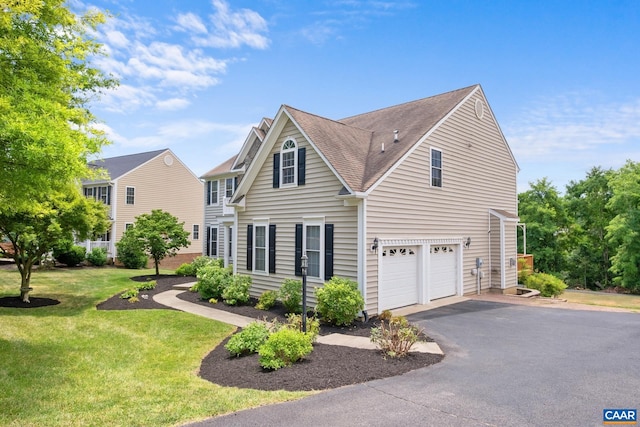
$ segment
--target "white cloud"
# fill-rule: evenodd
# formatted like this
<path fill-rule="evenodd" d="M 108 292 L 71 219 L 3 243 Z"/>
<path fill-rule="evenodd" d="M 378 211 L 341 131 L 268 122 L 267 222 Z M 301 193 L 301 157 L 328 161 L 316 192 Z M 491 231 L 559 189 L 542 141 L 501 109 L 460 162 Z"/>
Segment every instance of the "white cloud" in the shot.
<path fill-rule="evenodd" d="M 206 27 L 200 18 L 200 17 L 192 13 L 188 13 L 184 14 L 178 14 L 177 20 L 178 26 L 175 28 L 180 31 L 185 31 L 193 33 L 204 34 L 208 32 Z"/>
<path fill-rule="evenodd" d="M 157 101 L 156 97 L 153 93 L 153 89 L 146 87 L 135 87 L 130 85 L 122 84 L 116 88 L 108 91 L 101 97 L 100 106 L 106 110 L 111 112 L 124 113 L 130 112 L 138 109 L 142 107 L 147 107 L 155 105 Z"/>
<path fill-rule="evenodd" d="M 180 98 L 170 98 L 172 99 L 163 100 L 156 102 L 156 108 L 160 110 L 169 111 L 174 111 L 183 109 L 189 106 L 191 102 L 186 99 Z"/>
<path fill-rule="evenodd" d="M 635 145 L 640 138 L 640 99 L 621 104 L 604 103 L 596 104 L 577 94 L 568 94 L 553 98 L 542 100 L 526 110 L 515 120 L 504 127 L 505 134 L 517 157 L 525 157 L 529 159 L 552 156 L 557 159 L 560 153 L 569 153 L 567 160 L 576 155 L 594 153 L 600 148 L 607 146 Z"/>
<path fill-rule="evenodd" d="M 210 18 L 210 22 L 213 27 L 211 32 L 205 37 L 195 37 L 193 41 L 202 46 L 206 46 L 218 48 L 238 48 L 244 45 L 258 49 L 266 49 L 269 44 L 269 39 L 263 34 L 268 32 L 268 27 L 266 21 L 255 11 L 248 9 L 231 10 L 228 3 L 223 0 L 212 0 L 212 4 L 216 11 Z"/>

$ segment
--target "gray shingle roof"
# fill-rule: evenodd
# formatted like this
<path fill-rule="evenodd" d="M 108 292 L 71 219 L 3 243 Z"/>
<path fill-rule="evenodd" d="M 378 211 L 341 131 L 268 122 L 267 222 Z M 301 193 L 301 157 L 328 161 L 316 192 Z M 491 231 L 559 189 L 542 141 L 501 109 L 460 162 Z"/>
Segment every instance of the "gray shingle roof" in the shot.
<path fill-rule="evenodd" d="M 160 150 L 108 158 L 91 162 L 88 164 L 92 167 L 100 168 L 106 170 L 109 176 L 110 180 L 115 180 L 134 169 L 147 162 L 168 150 L 167 149 Z"/>
<path fill-rule="evenodd" d="M 393 165 L 467 96 L 479 86 L 475 85 L 469 87 L 422 99 L 366 113 L 339 120 L 332 120 L 298 110 L 285 104 L 285 109 L 354 192 L 365 191 L 389 170 Z M 394 142 L 394 129 L 399 131 L 398 142 Z M 386 150 L 381 151 L 383 142 Z"/>

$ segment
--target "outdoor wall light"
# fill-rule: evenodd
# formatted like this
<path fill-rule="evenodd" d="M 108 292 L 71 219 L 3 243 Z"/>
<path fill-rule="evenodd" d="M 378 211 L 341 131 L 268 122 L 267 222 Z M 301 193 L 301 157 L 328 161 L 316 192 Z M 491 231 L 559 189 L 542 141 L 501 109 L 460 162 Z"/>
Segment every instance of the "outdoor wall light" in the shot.
<path fill-rule="evenodd" d="M 371 247 L 371 250 L 375 252 L 377 251 L 379 243 L 379 241 L 377 237 L 375 237 L 373 241 L 373 243 Z"/>
<path fill-rule="evenodd" d="M 471 237 L 467 237 L 466 241 L 464 242 L 464 246 L 467 250 L 470 246 L 471 242 Z"/>

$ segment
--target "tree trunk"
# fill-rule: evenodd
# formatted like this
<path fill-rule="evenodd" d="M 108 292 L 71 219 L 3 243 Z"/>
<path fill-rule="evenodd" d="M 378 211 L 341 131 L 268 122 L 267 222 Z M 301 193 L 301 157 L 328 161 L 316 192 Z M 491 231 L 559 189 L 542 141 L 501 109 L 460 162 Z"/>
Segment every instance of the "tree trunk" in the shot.
<path fill-rule="evenodd" d="M 155 264 L 156 276 L 159 276 L 159 261 L 158 259 L 154 259 Z"/>
<path fill-rule="evenodd" d="M 21 279 L 20 296 L 21 300 L 26 303 L 30 303 L 29 294 L 32 289 L 30 285 L 31 272 L 33 264 L 34 263 L 29 260 L 20 263 L 18 266 L 21 275 Z M 16 259 L 16 264 L 20 261 Z"/>
<path fill-rule="evenodd" d="M 20 296 L 21 300 L 26 303 L 30 303 L 29 296 L 29 292 L 33 289 L 30 287 L 22 288 L 21 286 L 21 291 Z"/>

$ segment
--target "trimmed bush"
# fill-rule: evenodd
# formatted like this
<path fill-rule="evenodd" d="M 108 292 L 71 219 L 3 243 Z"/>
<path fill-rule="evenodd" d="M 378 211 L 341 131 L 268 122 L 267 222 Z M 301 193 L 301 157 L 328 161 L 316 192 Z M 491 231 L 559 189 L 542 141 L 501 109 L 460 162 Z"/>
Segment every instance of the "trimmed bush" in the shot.
<path fill-rule="evenodd" d="M 84 247 L 75 245 L 70 241 L 66 240 L 61 242 L 53 248 L 53 256 L 57 262 L 67 265 L 69 267 L 74 267 L 78 265 L 85 260 L 86 253 L 86 249 Z"/>
<path fill-rule="evenodd" d="M 312 317 L 307 317 L 306 326 L 307 331 L 306 333 L 310 338 L 312 342 L 315 342 L 320 331 L 320 322 L 318 318 Z M 300 314 L 289 313 L 287 316 L 287 322 L 284 326 L 298 331 L 302 331 L 302 315 Z"/>
<path fill-rule="evenodd" d="M 191 276 L 195 277 L 196 275 L 195 268 L 194 270 L 193 264 L 189 263 L 183 263 L 175 270 L 175 274 L 178 276 L 184 276 L 182 277 Z"/>
<path fill-rule="evenodd" d="M 528 288 L 538 290 L 543 297 L 556 297 L 563 293 L 567 286 L 561 279 L 546 273 L 535 273 L 528 276 L 524 284 Z"/>
<path fill-rule="evenodd" d="M 140 243 L 133 235 L 125 232 L 120 241 L 116 243 L 117 253 L 117 259 L 123 264 L 125 268 L 132 269 L 139 269 L 147 267 L 148 258 L 143 249 Z"/>
<path fill-rule="evenodd" d="M 136 288 L 139 290 L 153 290 L 156 286 L 156 281 L 152 280 L 148 280 L 150 281 L 142 282 L 136 285 Z"/>
<path fill-rule="evenodd" d="M 191 265 L 194 270 L 194 276 L 196 276 L 200 268 L 207 266 L 217 266 L 224 269 L 224 260 L 220 258 L 220 259 L 211 258 L 206 256 L 198 256 L 192 261 Z"/>
<path fill-rule="evenodd" d="M 317 304 L 316 310 L 323 320 L 335 325 L 349 325 L 356 319 L 358 314 L 364 307 L 364 301 L 357 287 L 357 283 L 349 279 L 334 277 L 322 287 L 316 289 Z"/>
<path fill-rule="evenodd" d="M 266 341 L 270 333 L 268 326 L 262 322 L 254 321 L 249 324 L 239 332 L 235 334 L 230 338 L 225 347 L 232 355 L 237 356 L 245 355 L 258 352 L 258 350 L 262 344 Z"/>
<path fill-rule="evenodd" d="M 107 261 L 107 252 L 105 248 L 100 247 L 96 247 L 86 255 L 86 260 L 94 266 L 100 267 L 106 265 Z"/>
<path fill-rule="evenodd" d="M 312 352 L 313 348 L 310 336 L 294 329 L 286 328 L 282 328 L 277 331 L 272 333 L 265 342 L 260 346 L 258 351 L 260 364 L 263 368 L 275 370 L 284 367 L 289 366 Z"/>
<path fill-rule="evenodd" d="M 120 298 L 125 299 L 130 299 L 138 296 L 139 292 L 138 288 L 136 287 L 129 289 L 121 294 L 120 297 Z"/>
<path fill-rule="evenodd" d="M 200 298 L 204 300 L 208 300 L 212 298 L 220 299 L 224 290 L 232 281 L 232 270 L 229 268 L 223 268 L 214 263 L 208 264 L 200 268 L 197 273 L 198 281 L 194 287 L 196 291 L 200 294 Z"/>
<path fill-rule="evenodd" d="M 222 291 L 222 297 L 226 305 L 235 305 L 247 303 L 250 298 L 249 289 L 251 285 L 252 281 L 251 277 L 247 275 L 234 275 L 230 282 Z"/>
<path fill-rule="evenodd" d="M 372 342 L 379 346 L 382 351 L 388 356 L 395 358 L 405 357 L 409 352 L 411 348 L 419 339 L 420 331 L 417 326 L 410 324 L 406 318 L 402 316 L 396 316 L 386 321 L 382 321 L 379 327 L 371 329 L 371 334 L 370 338 Z"/>
<path fill-rule="evenodd" d="M 256 308 L 262 310 L 270 310 L 275 304 L 277 300 L 278 296 L 278 292 L 274 290 L 269 290 L 261 294 L 255 307 Z"/>
<path fill-rule="evenodd" d="M 285 279 L 279 290 L 279 296 L 282 303 L 288 313 L 302 313 L 302 281 L 293 279 Z"/>

